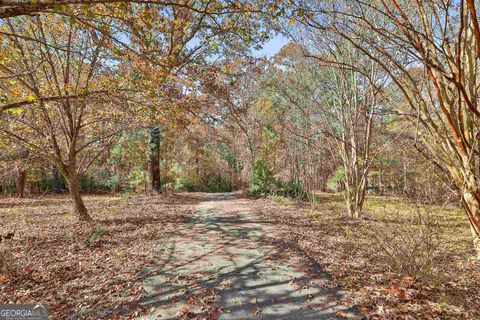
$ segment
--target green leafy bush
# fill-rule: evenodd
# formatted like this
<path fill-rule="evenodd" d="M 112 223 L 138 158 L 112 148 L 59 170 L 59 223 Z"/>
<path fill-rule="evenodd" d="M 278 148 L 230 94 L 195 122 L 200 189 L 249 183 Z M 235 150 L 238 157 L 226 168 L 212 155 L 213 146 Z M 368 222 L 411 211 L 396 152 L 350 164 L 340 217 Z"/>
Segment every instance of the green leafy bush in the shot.
<path fill-rule="evenodd" d="M 298 179 L 294 179 L 290 181 L 281 185 L 281 187 L 280 192 L 277 192 L 277 194 L 287 197 L 295 199 L 302 199 L 306 198 L 306 193 L 303 188 L 303 187 Z"/>
<path fill-rule="evenodd" d="M 275 180 L 272 176 L 272 172 L 265 161 L 259 158 L 254 164 L 252 170 L 252 178 L 250 182 L 247 190 L 249 195 L 253 197 L 264 197 L 270 194 L 273 194 L 273 191 L 276 189 Z"/>
<path fill-rule="evenodd" d="M 13 178 L 9 178 L 8 181 L 0 186 L 1 187 L 0 191 L 3 193 L 13 194 L 16 193 L 16 179 L 12 177 Z"/>
<path fill-rule="evenodd" d="M 91 174 L 84 175 L 80 177 L 80 185 L 81 189 L 85 191 L 90 193 L 101 192 L 114 192 L 119 190 L 123 184 L 123 179 L 117 174 L 115 174 L 105 169 L 99 171 Z"/>
<path fill-rule="evenodd" d="M 294 179 L 285 183 L 273 177 L 272 171 L 264 160 L 260 159 L 255 162 L 255 163 L 252 169 L 252 178 L 249 184 L 247 192 L 251 196 L 257 198 L 273 195 L 293 198 L 294 199 L 301 199 L 305 198 L 306 194 L 299 180 L 298 179 Z"/>
<path fill-rule="evenodd" d="M 124 192 L 128 192 L 141 190 L 143 187 L 147 178 L 146 177 L 146 173 L 141 164 L 135 164 L 135 165 L 128 175 L 126 183 L 122 188 Z"/>
<path fill-rule="evenodd" d="M 177 189 L 184 190 L 188 192 L 209 192 L 213 193 L 218 192 L 229 192 L 233 191 L 233 186 L 230 180 L 226 179 L 222 177 L 213 177 L 209 176 L 207 177 L 203 177 L 199 179 L 192 179 L 187 177 L 183 177 L 177 180 L 175 187 Z"/>
<path fill-rule="evenodd" d="M 96 225 L 94 229 L 92 231 L 89 238 L 88 238 L 87 242 L 89 245 L 93 245 L 98 244 L 104 235 L 105 233 L 105 229 L 100 225 Z"/>
<path fill-rule="evenodd" d="M 176 180 L 175 189 L 179 190 L 183 190 L 188 192 L 192 192 L 199 191 L 198 188 L 198 182 L 196 182 L 192 179 L 188 177 L 182 177 Z"/>
<path fill-rule="evenodd" d="M 202 178 L 200 182 L 200 191 L 205 192 L 229 192 L 233 191 L 233 187 L 231 181 L 228 180 L 221 177 L 205 177 L 207 178 Z"/>
<path fill-rule="evenodd" d="M 44 192 L 56 192 L 58 187 L 58 191 L 66 190 L 66 184 L 64 179 L 62 175 L 58 173 L 58 177 L 57 178 L 58 180 L 55 179 L 54 175 L 50 173 L 42 172 L 38 181 L 38 188 Z M 56 184 L 57 183 L 60 185 L 56 186 Z"/>
<path fill-rule="evenodd" d="M 334 174 L 328 179 L 327 183 L 327 187 L 330 191 L 335 192 L 339 190 L 341 182 L 345 179 L 345 170 L 344 166 L 339 166 L 336 170 Z"/>
<path fill-rule="evenodd" d="M 47 192 L 51 192 L 54 191 L 55 187 L 55 182 L 53 178 L 53 176 L 43 173 L 42 173 L 38 182 L 38 187 L 39 189 Z"/>

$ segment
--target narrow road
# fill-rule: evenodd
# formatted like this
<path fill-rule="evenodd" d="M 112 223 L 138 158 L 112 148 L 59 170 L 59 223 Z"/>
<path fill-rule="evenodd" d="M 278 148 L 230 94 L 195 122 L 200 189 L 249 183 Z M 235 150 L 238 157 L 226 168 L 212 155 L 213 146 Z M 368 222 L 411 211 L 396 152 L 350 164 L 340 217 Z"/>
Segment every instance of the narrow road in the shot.
<path fill-rule="evenodd" d="M 346 316 L 355 318 L 356 312 L 341 304 L 342 292 L 341 288 L 333 286 L 327 275 L 321 272 L 318 266 L 311 262 L 298 251 L 283 245 L 271 237 L 274 226 L 249 212 L 250 200 L 237 198 L 234 194 L 227 193 L 207 196 L 199 206 L 198 211 L 192 218 L 173 234 L 169 236 L 169 243 L 162 244 L 159 249 L 162 260 L 145 271 L 144 286 L 149 295 L 140 303 L 150 308 L 150 314 L 138 319 L 271 319 L 279 320 L 340 319 Z"/>

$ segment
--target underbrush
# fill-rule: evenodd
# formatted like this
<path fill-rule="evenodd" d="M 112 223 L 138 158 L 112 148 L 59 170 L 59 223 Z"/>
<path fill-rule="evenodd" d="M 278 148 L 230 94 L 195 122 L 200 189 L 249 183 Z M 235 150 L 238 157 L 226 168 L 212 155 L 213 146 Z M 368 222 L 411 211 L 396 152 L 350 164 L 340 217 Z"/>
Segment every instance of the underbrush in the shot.
<path fill-rule="evenodd" d="M 176 190 L 181 190 L 189 192 L 205 192 L 210 193 L 229 192 L 233 192 L 233 185 L 231 181 L 222 177 L 210 177 L 203 177 L 196 179 L 184 177 L 178 180 L 175 186 Z"/>
<path fill-rule="evenodd" d="M 274 177 L 271 170 L 263 160 L 257 160 L 252 169 L 252 177 L 248 185 L 247 194 L 254 198 L 259 198 L 271 196 L 285 197 L 295 199 L 305 199 L 306 194 L 302 187 L 301 183 L 297 180 L 293 180 L 286 182 L 282 182 Z"/>
<path fill-rule="evenodd" d="M 439 248 L 446 249 L 442 242 L 449 243 L 445 237 L 445 231 L 441 228 L 439 220 L 429 212 L 424 209 L 418 208 L 414 208 L 408 214 L 403 214 L 399 211 L 393 212 L 384 212 L 383 223 L 370 231 L 372 235 L 372 241 L 366 241 L 366 246 L 371 245 L 379 262 L 384 264 L 384 266 L 399 275 L 400 279 L 407 277 L 411 277 L 417 280 L 427 283 L 434 282 L 438 272 L 437 263 L 441 255 Z"/>

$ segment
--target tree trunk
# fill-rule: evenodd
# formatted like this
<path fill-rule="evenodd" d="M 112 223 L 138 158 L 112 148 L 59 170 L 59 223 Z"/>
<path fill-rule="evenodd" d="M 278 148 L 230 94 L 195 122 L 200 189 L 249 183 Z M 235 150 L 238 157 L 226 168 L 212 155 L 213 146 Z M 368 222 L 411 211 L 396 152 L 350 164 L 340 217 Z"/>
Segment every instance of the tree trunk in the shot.
<path fill-rule="evenodd" d="M 477 179 L 473 173 L 474 171 L 469 161 L 469 158 L 465 156 L 462 168 L 460 166 L 454 167 L 450 167 L 449 171 L 457 185 L 460 192 L 461 190 L 462 203 L 468 218 L 474 240 L 474 244 L 479 260 L 480 258 L 480 194 Z"/>
<path fill-rule="evenodd" d="M 148 192 L 159 192 L 161 187 L 160 174 L 160 141 L 161 131 L 160 127 L 154 127 L 149 130 L 148 136 L 147 157 L 148 186 Z"/>
<path fill-rule="evenodd" d="M 366 172 L 365 176 L 361 176 L 361 181 L 359 185 L 356 193 L 354 218 L 359 218 L 363 209 L 364 201 L 365 203 L 366 192 L 368 184 L 368 177 Z"/>
<path fill-rule="evenodd" d="M 199 159 L 198 154 L 195 159 L 195 166 L 196 176 L 199 177 L 200 173 Z"/>
<path fill-rule="evenodd" d="M 348 213 L 351 218 L 357 219 L 361 217 L 363 207 L 365 199 L 366 193 L 366 187 L 367 185 L 366 180 L 362 180 L 358 185 L 353 184 L 353 186 L 346 182 L 345 200 L 347 208 Z"/>
<path fill-rule="evenodd" d="M 19 198 L 24 198 L 25 187 L 26 183 L 27 174 L 27 170 L 18 168 L 17 185 L 17 194 Z"/>
<path fill-rule="evenodd" d="M 29 184 L 29 193 L 31 194 L 35 194 L 39 192 L 38 183 L 37 181 L 30 181 Z"/>
<path fill-rule="evenodd" d="M 478 257 L 480 260 L 480 201 L 479 194 L 468 190 L 464 190 L 462 197 L 463 204 L 466 211 L 469 219 L 472 232 L 474 239 L 474 246 L 477 252 Z"/>
<path fill-rule="evenodd" d="M 80 221 L 89 222 L 94 220 L 91 217 L 88 213 L 87 209 L 80 194 L 80 188 L 77 174 L 73 174 L 67 179 L 70 195 L 74 203 L 75 212 Z"/>
<path fill-rule="evenodd" d="M 58 167 L 52 166 L 52 174 L 54 181 L 54 192 L 57 193 L 61 193 L 63 190 L 61 176 L 57 168 Z"/>

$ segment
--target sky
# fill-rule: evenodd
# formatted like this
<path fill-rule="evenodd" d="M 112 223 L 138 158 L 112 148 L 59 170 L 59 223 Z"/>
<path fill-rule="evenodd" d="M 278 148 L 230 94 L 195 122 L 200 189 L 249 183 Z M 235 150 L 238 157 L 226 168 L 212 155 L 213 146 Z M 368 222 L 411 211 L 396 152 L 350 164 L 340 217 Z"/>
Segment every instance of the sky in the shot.
<path fill-rule="evenodd" d="M 286 38 L 280 34 L 277 34 L 271 39 L 267 42 L 264 45 L 262 49 L 255 52 L 255 56 L 262 57 L 270 57 L 274 55 L 279 52 L 281 48 L 289 42 L 287 38 Z"/>

